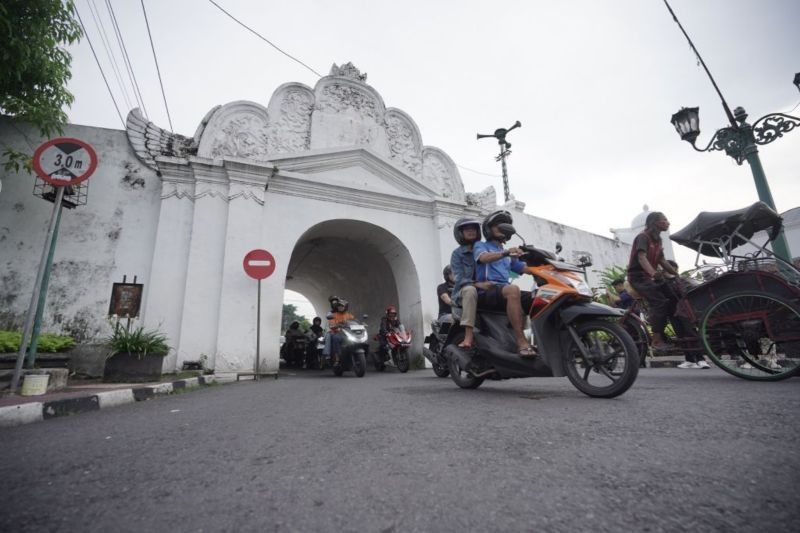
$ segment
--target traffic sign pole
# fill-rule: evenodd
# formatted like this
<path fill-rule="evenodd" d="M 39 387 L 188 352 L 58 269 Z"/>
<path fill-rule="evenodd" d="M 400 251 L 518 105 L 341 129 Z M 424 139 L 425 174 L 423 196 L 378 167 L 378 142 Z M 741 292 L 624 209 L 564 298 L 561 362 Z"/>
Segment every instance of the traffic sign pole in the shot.
<path fill-rule="evenodd" d="M 255 375 L 255 379 L 257 382 L 260 378 L 260 335 L 261 313 L 261 279 L 258 279 L 258 283 L 257 310 L 257 328 L 256 351 Z"/>
<path fill-rule="evenodd" d="M 256 339 L 256 354 L 254 374 L 256 380 L 260 380 L 260 336 L 261 314 L 261 281 L 271 275 L 275 271 L 276 265 L 275 259 L 268 251 L 261 249 L 254 249 L 247 253 L 243 260 L 243 267 L 246 274 L 258 281 L 257 290 L 257 316 Z"/>
<path fill-rule="evenodd" d="M 12 393 L 16 391 L 18 387 L 23 363 L 27 350 L 29 337 L 32 333 L 33 325 L 45 272 L 47 266 L 49 253 L 55 236 L 55 231 L 62 208 L 62 202 L 64 194 L 64 187 L 56 187 L 56 197 L 54 203 L 54 208 L 48 228 L 45 243 L 40 261 L 30 305 L 27 314 L 18 354 L 10 388 Z"/>

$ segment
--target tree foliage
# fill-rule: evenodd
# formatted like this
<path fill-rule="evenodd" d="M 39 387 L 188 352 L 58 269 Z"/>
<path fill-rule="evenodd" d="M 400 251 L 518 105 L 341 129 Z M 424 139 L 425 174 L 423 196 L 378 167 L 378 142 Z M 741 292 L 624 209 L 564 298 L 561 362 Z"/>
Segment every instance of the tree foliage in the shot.
<path fill-rule="evenodd" d="M 71 76 L 70 67 L 72 58 L 63 46 L 73 43 L 82 36 L 81 26 L 75 18 L 75 8 L 72 0 L 3 0 L 0 4 L 0 86 L 0 112 L 35 126 L 45 138 L 62 132 L 68 117 L 63 109 L 74 101 L 73 95 L 67 90 L 66 85 Z M 6 169 L 19 171 L 20 164 L 31 157 L 7 148 L 3 155 Z"/>
<path fill-rule="evenodd" d="M 295 321 L 299 322 L 302 330 L 307 330 L 311 325 L 308 319 L 304 316 L 297 314 L 297 307 L 292 304 L 283 304 L 281 327 L 281 332 L 286 331 L 291 323 Z"/>

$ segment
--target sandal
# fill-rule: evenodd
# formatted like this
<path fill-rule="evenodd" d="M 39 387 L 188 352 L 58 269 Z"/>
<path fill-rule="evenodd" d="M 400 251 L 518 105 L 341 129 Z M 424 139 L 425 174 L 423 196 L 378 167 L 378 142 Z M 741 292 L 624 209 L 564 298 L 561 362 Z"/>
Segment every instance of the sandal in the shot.
<path fill-rule="evenodd" d="M 520 358 L 527 358 L 529 359 L 537 357 L 538 355 L 537 351 L 533 347 L 529 346 L 518 350 L 518 354 Z"/>

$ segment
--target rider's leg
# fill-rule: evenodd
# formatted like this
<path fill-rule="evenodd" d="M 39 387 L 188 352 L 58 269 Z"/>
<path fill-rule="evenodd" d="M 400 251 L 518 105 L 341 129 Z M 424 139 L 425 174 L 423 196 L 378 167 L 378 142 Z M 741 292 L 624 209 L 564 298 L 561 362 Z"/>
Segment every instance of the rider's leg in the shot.
<path fill-rule="evenodd" d="M 506 302 L 506 310 L 508 318 L 514 332 L 518 349 L 520 352 L 530 350 L 530 346 L 524 335 L 522 327 L 523 323 L 521 307 L 521 292 L 519 287 L 510 283 L 502 288 L 502 294 L 505 298 Z"/>
<path fill-rule="evenodd" d="M 649 280 L 631 280 L 631 283 L 639 294 L 644 297 L 648 304 L 649 311 L 648 318 L 652 328 L 652 345 L 656 348 L 667 344 L 663 334 L 666 326 L 668 313 L 669 301 L 663 293 L 660 287 L 655 282 Z"/>
<path fill-rule="evenodd" d="M 469 285 L 462 288 L 461 293 L 462 316 L 460 322 L 465 330 L 465 339 L 457 346 L 460 348 L 471 348 L 474 341 L 474 327 L 476 318 L 477 306 L 477 291 L 474 286 Z"/>
<path fill-rule="evenodd" d="M 335 333 L 330 335 L 331 347 L 331 356 L 334 363 L 335 364 L 339 363 L 340 359 L 340 349 L 342 338 L 341 339 L 342 333 Z"/>

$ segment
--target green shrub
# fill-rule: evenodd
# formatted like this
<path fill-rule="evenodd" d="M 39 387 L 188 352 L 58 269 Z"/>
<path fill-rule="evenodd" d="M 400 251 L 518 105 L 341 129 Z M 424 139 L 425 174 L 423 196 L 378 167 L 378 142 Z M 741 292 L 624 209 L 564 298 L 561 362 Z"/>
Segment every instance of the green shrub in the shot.
<path fill-rule="evenodd" d="M 37 352 L 59 352 L 67 350 L 73 347 L 76 343 L 72 337 L 64 335 L 58 335 L 51 333 L 43 333 L 39 335 L 37 346 Z M 21 332 L 13 331 L 0 331 L 0 353 L 11 352 L 18 352 L 22 336 Z"/>
<path fill-rule="evenodd" d="M 122 353 L 129 353 L 133 355 L 137 355 L 139 359 L 146 357 L 163 357 L 167 355 L 170 349 L 167 343 L 166 335 L 156 330 L 146 331 L 141 327 L 129 330 L 117 324 L 112 335 L 104 341 L 112 349 L 107 357 L 112 357 L 117 354 Z"/>

